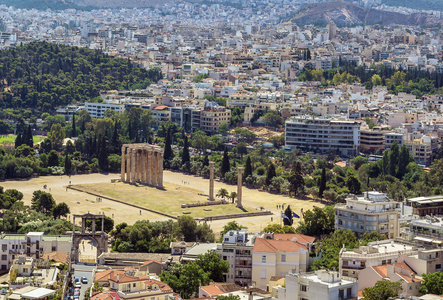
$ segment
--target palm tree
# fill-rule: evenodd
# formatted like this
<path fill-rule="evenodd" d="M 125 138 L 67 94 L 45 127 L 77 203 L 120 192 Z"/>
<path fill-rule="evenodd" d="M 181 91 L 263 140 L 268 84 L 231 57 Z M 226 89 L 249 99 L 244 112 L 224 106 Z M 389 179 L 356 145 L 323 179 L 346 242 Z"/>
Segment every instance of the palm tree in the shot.
<path fill-rule="evenodd" d="M 221 197 L 224 201 L 224 198 L 229 196 L 229 195 L 228 191 L 225 188 L 221 188 L 218 192 L 216 196 L 219 197 Z"/>
<path fill-rule="evenodd" d="M 233 203 L 234 203 L 234 199 L 237 197 L 237 193 L 234 191 L 230 193 L 229 198 L 231 198 L 232 202 Z"/>

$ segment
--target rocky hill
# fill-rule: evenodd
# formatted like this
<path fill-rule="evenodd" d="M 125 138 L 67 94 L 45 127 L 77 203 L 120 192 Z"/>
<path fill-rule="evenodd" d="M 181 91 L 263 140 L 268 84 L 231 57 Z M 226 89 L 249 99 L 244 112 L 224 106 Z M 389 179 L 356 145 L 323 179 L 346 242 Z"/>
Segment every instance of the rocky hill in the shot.
<path fill-rule="evenodd" d="M 155 6 L 165 4 L 174 0 L 115 0 L 111 1 L 107 0 L 0 0 L 0 4 L 4 4 L 8 6 L 12 6 L 17 8 L 34 9 L 39 9 L 43 10 L 48 8 L 56 10 L 61 10 L 71 8 L 85 10 L 100 8 L 143 8 Z"/>
<path fill-rule="evenodd" d="M 375 10 L 376 9 L 366 9 L 355 4 L 339 0 L 335 1 L 304 5 L 298 13 L 297 15 L 293 16 L 292 21 L 298 25 L 304 25 L 308 24 L 323 25 L 333 22 L 340 26 L 366 25 L 379 24 L 388 25 L 392 24 L 411 25 L 443 25 L 443 20 L 441 19 L 430 17 L 429 15 L 422 13 L 417 13 L 409 15 L 405 15 L 398 13 Z"/>

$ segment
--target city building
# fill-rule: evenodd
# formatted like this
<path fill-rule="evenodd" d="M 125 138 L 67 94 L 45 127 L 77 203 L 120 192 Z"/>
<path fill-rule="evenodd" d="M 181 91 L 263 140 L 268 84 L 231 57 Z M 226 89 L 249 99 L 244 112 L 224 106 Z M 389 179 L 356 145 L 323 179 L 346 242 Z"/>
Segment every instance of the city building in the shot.
<path fill-rule="evenodd" d="M 221 255 L 222 259 L 228 261 L 229 265 L 229 272 L 225 274 L 226 282 L 230 283 L 234 283 L 240 286 L 252 286 L 252 257 L 253 243 L 256 237 L 249 238 L 246 228 L 239 230 L 231 230 L 225 234 L 224 233 L 222 244 L 217 248 L 217 252 Z"/>
<path fill-rule="evenodd" d="M 204 110 L 201 111 L 200 122 L 199 129 L 200 129 L 208 134 L 213 134 L 217 133 L 218 128 L 221 123 L 226 123 L 230 124 L 231 120 L 231 110 L 224 108 L 226 107 L 215 105 L 211 105 L 209 106 L 205 106 Z"/>
<path fill-rule="evenodd" d="M 346 156 L 351 156 L 359 154 L 360 136 L 360 123 L 356 121 L 343 118 L 319 118 L 308 116 L 295 116 L 288 120 L 285 125 L 285 141 L 286 147 L 295 148 L 305 151 L 312 151 L 318 153 L 326 153 L 329 151 L 333 151 L 338 154 Z"/>
<path fill-rule="evenodd" d="M 121 113 L 122 112 L 123 112 L 125 108 L 124 104 L 120 104 L 115 102 L 108 101 L 104 103 L 94 103 L 86 102 L 85 104 L 85 108 L 89 113 L 92 118 L 104 118 L 105 114 L 106 111 L 109 110 Z"/>
<path fill-rule="evenodd" d="M 268 290 L 270 278 L 274 276 L 284 276 L 289 273 L 301 273 L 307 271 L 309 260 L 309 251 L 307 247 L 295 240 L 279 240 L 263 238 L 256 238 L 254 244 L 252 255 L 252 284 L 261 289 Z"/>
<path fill-rule="evenodd" d="M 434 216 L 428 216 L 410 220 L 408 223 L 409 227 L 403 227 L 400 236 L 404 239 L 410 241 L 433 246 L 438 247 L 442 245 L 443 241 L 443 218 Z"/>
<path fill-rule="evenodd" d="M 0 247 L 1 251 L 0 270 L 9 270 L 13 261 L 20 255 L 25 255 L 28 257 L 39 258 L 44 254 L 55 252 L 70 254 L 71 252 L 72 235 L 46 235 L 42 232 L 30 232 L 26 234 L 2 234 L 0 238 Z"/>
<path fill-rule="evenodd" d="M 329 299 L 327 300 L 350 299 L 357 299 L 358 293 L 358 284 L 356 278 L 341 276 L 339 272 L 327 270 L 319 270 L 314 272 L 310 272 L 303 274 L 288 274 L 285 278 L 285 287 L 279 286 L 278 289 L 278 300 L 290 300 L 295 299 L 312 300 Z"/>
<path fill-rule="evenodd" d="M 412 213 L 421 217 L 428 215 L 430 216 L 434 215 L 443 215 L 443 195 L 437 195 L 435 196 L 425 196 L 407 199 L 405 199 L 405 205 L 412 207 Z"/>
<path fill-rule="evenodd" d="M 346 229 L 351 229 L 359 238 L 365 231 L 375 231 L 386 236 L 386 238 L 392 239 L 397 237 L 399 233 L 399 225 L 400 203 L 390 200 L 385 194 L 377 192 L 365 192 L 362 197 L 353 195 L 345 199 L 347 204 L 335 205 L 335 229 L 337 230 L 341 228 Z"/>
<path fill-rule="evenodd" d="M 360 132 L 360 150 L 363 152 L 373 152 L 381 150 L 383 150 L 385 146 L 385 136 L 382 130 L 375 130 L 367 128 L 362 128 Z"/>

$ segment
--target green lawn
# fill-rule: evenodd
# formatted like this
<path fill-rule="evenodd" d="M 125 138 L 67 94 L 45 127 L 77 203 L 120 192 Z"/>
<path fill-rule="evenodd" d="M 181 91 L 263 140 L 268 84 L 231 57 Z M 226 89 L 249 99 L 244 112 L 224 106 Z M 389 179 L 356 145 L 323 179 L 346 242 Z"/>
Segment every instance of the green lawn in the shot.
<path fill-rule="evenodd" d="M 16 135 L 1 135 L 0 138 L 0 144 L 2 145 L 13 144 L 15 143 Z M 46 137 L 40 136 L 33 136 L 33 140 L 34 144 L 39 142 L 45 138 Z"/>
<path fill-rule="evenodd" d="M 182 209 L 180 205 L 186 203 L 207 202 L 207 197 L 198 195 L 200 191 L 185 187 L 175 185 L 167 183 L 164 190 L 146 186 L 137 186 L 121 183 L 104 183 L 99 185 L 91 184 L 75 185 L 77 188 L 126 202 L 138 205 L 158 211 L 176 216 L 184 215 L 183 212 L 189 212 L 191 216 L 196 218 L 200 217 L 211 216 L 226 214 L 242 213 L 253 210 L 247 207 L 240 209 L 233 204 L 207 206 Z M 211 210 L 206 212 L 204 209 Z"/>

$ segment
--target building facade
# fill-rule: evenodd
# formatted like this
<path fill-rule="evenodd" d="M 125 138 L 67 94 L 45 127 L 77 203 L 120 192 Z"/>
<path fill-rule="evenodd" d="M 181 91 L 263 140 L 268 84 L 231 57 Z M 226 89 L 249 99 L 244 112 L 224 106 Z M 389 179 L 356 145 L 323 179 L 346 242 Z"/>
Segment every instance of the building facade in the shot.
<path fill-rule="evenodd" d="M 353 196 L 346 198 L 346 204 L 335 206 L 335 229 L 337 230 L 341 228 L 345 229 L 351 229 L 359 238 L 365 231 L 375 231 L 386 236 L 386 238 L 392 239 L 397 237 L 399 233 L 399 227 L 400 203 L 390 200 L 385 194 L 377 192 L 365 192 L 363 196 Z"/>
<path fill-rule="evenodd" d="M 330 151 L 334 151 L 338 154 L 346 156 L 353 156 L 359 154 L 360 136 L 360 124 L 356 121 L 347 119 L 331 118 L 316 118 L 308 116 L 296 116 L 286 121 L 285 132 L 285 141 L 286 147 L 295 148 L 306 151 L 312 151 L 318 153 L 325 153 Z"/>

